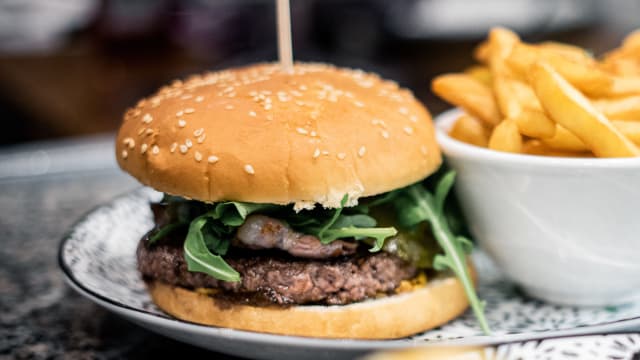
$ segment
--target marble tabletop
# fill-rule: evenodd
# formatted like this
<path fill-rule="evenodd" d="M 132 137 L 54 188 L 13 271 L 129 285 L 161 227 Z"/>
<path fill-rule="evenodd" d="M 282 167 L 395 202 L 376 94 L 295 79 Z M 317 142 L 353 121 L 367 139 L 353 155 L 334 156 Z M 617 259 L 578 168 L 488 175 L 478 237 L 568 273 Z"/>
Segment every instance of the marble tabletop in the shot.
<path fill-rule="evenodd" d="M 60 240 L 76 220 L 95 206 L 140 185 L 118 169 L 113 158 L 111 135 L 85 139 L 51 143 L 44 143 L 0 149 L 0 258 L 0 359 L 48 359 L 52 358 L 101 359 L 140 358 L 158 359 L 174 355 L 184 358 L 206 357 L 220 359 L 235 359 L 225 355 L 213 353 L 157 335 L 124 320 L 82 297 L 67 286 L 58 267 L 56 256 Z"/>

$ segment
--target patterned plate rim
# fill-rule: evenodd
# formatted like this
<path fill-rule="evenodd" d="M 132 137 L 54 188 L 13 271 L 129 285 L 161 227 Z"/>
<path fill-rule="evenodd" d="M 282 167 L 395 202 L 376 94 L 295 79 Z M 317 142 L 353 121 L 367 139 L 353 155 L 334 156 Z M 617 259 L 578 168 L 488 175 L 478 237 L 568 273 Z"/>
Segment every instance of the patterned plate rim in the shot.
<path fill-rule="evenodd" d="M 164 317 L 140 308 L 133 307 L 97 293 L 87 287 L 76 278 L 64 259 L 64 250 L 68 241 L 72 239 L 75 229 L 90 220 L 92 215 L 97 212 L 112 207 L 114 202 L 127 197 L 138 196 L 148 189 L 143 187 L 138 189 L 121 194 L 103 204 L 96 206 L 87 212 L 71 226 L 60 242 L 57 256 L 58 264 L 68 284 L 77 292 L 100 305 L 123 316 L 128 312 L 142 319 L 176 329 L 186 326 L 201 334 L 259 343 L 318 348 L 347 348 L 357 350 L 379 350 L 401 348 L 409 346 L 458 345 L 496 345 L 520 342 L 591 335 L 604 335 L 616 332 L 616 329 L 635 327 L 640 328 L 640 316 L 604 322 L 593 325 L 586 325 L 570 329 L 556 330 L 528 333 L 465 337 L 454 339 L 423 341 L 411 341 L 407 338 L 384 340 L 328 339 L 271 334 L 202 325 L 188 321 L 170 317 Z"/>

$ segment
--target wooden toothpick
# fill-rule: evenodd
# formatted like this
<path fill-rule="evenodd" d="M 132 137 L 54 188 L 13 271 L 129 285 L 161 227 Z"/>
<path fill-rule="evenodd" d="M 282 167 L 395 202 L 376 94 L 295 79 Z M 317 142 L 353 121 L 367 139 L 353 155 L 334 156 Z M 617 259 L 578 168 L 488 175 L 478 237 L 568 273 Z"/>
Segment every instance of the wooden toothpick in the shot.
<path fill-rule="evenodd" d="M 277 0 L 277 20 L 278 38 L 279 60 L 283 69 L 288 72 L 293 72 L 293 61 L 291 32 L 290 9 L 290 5 L 289 0 Z"/>

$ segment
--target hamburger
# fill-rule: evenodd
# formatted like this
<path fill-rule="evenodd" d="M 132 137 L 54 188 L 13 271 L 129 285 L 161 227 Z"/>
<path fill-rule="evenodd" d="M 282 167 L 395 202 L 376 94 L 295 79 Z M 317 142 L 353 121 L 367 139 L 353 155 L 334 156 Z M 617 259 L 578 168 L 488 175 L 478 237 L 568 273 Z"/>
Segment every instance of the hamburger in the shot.
<path fill-rule="evenodd" d="M 165 87 L 127 111 L 117 137 L 116 154 L 119 165 L 142 183 L 166 194 L 160 202 L 150 204 L 156 225 L 140 242 L 137 251 L 138 268 L 156 305 L 173 317 L 201 324 L 277 334 L 333 338 L 382 339 L 402 337 L 436 327 L 460 315 L 471 303 L 482 320 L 482 308 L 473 288 L 473 271 L 466 259 L 470 242 L 454 234 L 446 215 L 444 200 L 453 180 L 453 173 L 442 177 L 433 193 L 423 182 L 442 165 L 430 115 L 411 92 L 373 74 L 321 64 L 297 64 L 287 73 L 277 64 L 260 64 L 193 76 Z"/>

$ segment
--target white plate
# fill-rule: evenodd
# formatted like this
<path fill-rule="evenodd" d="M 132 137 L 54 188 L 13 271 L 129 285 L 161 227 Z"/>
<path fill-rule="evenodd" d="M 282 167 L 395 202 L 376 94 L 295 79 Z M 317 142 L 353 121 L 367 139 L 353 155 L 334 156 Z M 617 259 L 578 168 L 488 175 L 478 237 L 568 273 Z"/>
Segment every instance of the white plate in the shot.
<path fill-rule="evenodd" d="M 477 253 L 474 257 L 480 275 L 479 294 L 487 303 L 487 317 L 494 334 L 483 335 L 470 312 L 442 327 L 408 338 L 388 341 L 334 340 L 273 335 L 203 326 L 171 318 L 159 310 L 151 301 L 136 269 L 135 251 L 139 238 L 153 226 L 148 202 L 160 199 L 160 193 L 144 188 L 120 197 L 94 210 L 76 224 L 60 245 L 59 262 L 69 284 L 80 293 L 104 307 L 152 331 L 201 347 L 238 356 L 268 359 L 336 358 L 350 358 L 371 351 L 419 345 L 467 344 L 484 345 L 543 338 L 640 329 L 640 303 L 612 308 L 585 308 L 551 305 L 524 297 L 512 283 L 508 282 L 483 254 Z"/>

